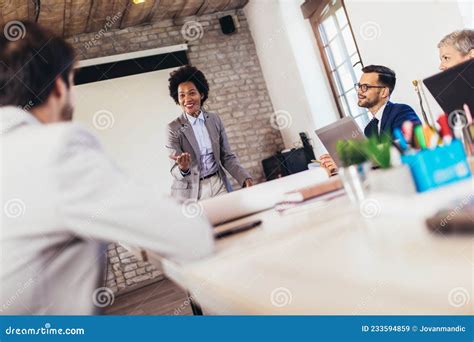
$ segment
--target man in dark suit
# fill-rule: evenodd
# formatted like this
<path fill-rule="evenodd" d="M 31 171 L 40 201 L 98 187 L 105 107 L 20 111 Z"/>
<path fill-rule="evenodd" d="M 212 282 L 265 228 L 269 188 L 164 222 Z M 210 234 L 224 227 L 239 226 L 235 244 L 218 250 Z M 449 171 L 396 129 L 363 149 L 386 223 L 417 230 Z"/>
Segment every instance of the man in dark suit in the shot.
<path fill-rule="evenodd" d="M 364 130 L 365 137 L 369 137 L 374 135 L 379 136 L 383 133 L 392 134 L 395 128 L 400 128 L 405 121 L 410 121 L 417 125 L 421 123 L 417 115 L 411 107 L 405 104 L 397 104 L 389 101 L 391 95 L 394 89 L 396 82 L 396 75 L 394 71 L 384 66 L 373 65 L 362 68 L 363 73 L 359 82 L 356 86 L 358 97 L 358 105 L 368 109 L 373 116 L 371 120 Z"/>

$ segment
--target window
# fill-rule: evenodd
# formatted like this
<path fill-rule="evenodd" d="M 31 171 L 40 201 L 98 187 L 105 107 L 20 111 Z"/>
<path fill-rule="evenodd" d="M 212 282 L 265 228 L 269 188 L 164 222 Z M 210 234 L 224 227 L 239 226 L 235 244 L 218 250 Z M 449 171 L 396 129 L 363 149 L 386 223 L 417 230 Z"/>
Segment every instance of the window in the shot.
<path fill-rule="evenodd" d="M 302 7 L 305 17 L 309 18 L 315 33 L 331 86 L 341 117 L 348 116 L 353 116 L 360 126 L 363 127 L 369 122 L 369 116 L 366 108 L 360 108 L 357 104 L 357 93 L 353 85 L 359 81 L 361 74 L 362 64 L 360 56 L 342 0 L 308 0 Z"/>

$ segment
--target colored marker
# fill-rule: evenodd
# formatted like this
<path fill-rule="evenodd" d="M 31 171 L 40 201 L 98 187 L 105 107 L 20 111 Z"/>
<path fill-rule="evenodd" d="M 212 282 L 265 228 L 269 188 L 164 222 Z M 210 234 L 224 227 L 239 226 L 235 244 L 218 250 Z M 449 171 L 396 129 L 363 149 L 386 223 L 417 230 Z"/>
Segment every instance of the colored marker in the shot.
<path fill-rule="evenodd" d="M 430 149 L 434 149 L 439 145 L 440 141 L 440 137 L 436 130 L 432 130 L 432 135 L 429 143 L 429 147 Z"/>
<path fill-rule="evenodd" d="M 414 134 L 416 141 L 421 149 L 426 149 L 427 147 L 424 134 L 423 127 L 422 125 L 416 125 L 414 128 Z"/>
<path fill-rule="evenodd" d="M 449 145 L 452 141 L 452 135 L 448 122 L 448 116 L 445 114 L 441 114 L 437 120 L 437 121 L 440 126 L 440 134 L 443 140 L 443 144 L 445 145 Z"/>
<path fill-rule="evenodd" d="M 400 129 L 399 128 L 395 128 L 393 132 L 393 137 L 394 135 L 395 140 L 397 140 L 399 145 L 402 150 L 402 151 L 406 151 L 410 148 L 409 147 Z"/>
<path fill-rule="evenodd" d="M 464 104 L 463 107 L 466 117 L 467 121 L 467 125 L 471 125 L 472 123 L 472 117 L 470 109 L 468 105 L 466 104 Z"/>
<path fill-rule="evenodd" d="M 426 144 L 428 148 L 432 148 L 432 139 L 433 131 L 431 127 L 427 125 L 423 125 L 423 129 L 424 139 Z"/>
<path fill-rule="evenodd" d="M 412 144 L 413 134 L 413 123 L 410 121 L 406 121 L 402 124 L 402 128 L 401 129 L 403 134 L 405 138 L 405 140 L 408 144 Z"/>

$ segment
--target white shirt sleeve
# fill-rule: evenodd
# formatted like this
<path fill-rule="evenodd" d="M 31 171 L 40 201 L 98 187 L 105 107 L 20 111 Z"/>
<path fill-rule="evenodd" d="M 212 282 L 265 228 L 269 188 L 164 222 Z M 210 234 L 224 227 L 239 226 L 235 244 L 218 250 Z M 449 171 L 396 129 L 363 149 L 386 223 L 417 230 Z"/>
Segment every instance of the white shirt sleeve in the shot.
<path fill-rule="evenodd" d="M 199 203 L 191 203 L 180 205 L 171 198 L 161 196 L 145 185 L 140 184 L 123 173 L 105 155 L 97 139 L 85 130 L 76 125 L 65 130 L 58 156 L 54 163 L 59 194 L 58 205 L 65 229 L 74 231 L 79 237 L 121 242 L 156 251 L 165 257 L 178 261 L 186 261 L 206 256 L 213 252 L 214 242 L 211 227 L 204 215 Z"/>

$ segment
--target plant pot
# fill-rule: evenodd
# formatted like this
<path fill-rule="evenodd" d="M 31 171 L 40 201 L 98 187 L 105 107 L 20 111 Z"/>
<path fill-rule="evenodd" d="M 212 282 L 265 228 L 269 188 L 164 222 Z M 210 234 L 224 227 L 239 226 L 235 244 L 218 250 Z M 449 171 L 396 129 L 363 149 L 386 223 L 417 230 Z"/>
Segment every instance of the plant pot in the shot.
<path fill-rule="evenodd" d="M 379 192 L 403 195 L 410 195 L 416 193 L 416 188 L 409 167 L 406 165 L 401 165 L 393 168 L 372 170 L 367 174 L 367 182 L 370 192 Z"/>
<path fill-rule="evenodd" d="M 370 170 L 370 164 L 366 162 L 362 164 L 341 168 L 339 170 L 339 175 L 343 183 L 345 191 L 352 202 L 357 203 L 365 199 L 367 195 L 368 188 L 367 181 L 367 175 Z"/>

